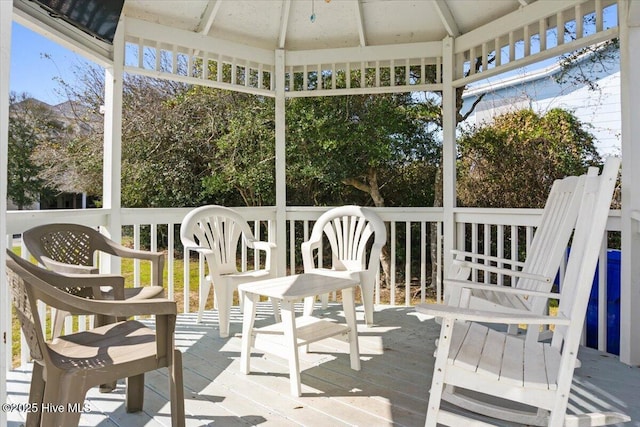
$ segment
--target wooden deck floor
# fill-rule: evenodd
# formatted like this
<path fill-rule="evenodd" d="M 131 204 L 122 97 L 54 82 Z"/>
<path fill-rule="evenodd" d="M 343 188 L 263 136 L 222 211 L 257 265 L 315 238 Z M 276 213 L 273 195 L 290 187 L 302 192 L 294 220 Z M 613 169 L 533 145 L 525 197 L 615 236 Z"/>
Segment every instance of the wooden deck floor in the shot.
<path fill-rule="evenodd" d="M 303 394 L 299 399 L 289 395 L 288 362 L 276 356 L 252 353 L 252 374 L 243 376 L 239 371 L 241 316 L 236 310 L 232 315 L 231 337 L 223 340 L 218 337 L 216 312 L 207 312 L 203 324 L 195 324 L 195 314 L 181 315 L 178 320 L 177 344 L 184 354 L 185 406 L 188 426 L 337 426 L 349 425 L 368 426 L 423 426 L 433 365 L 434 342 L 440 327 L 432 320 L 419 319 L 409 307 L 382 307 L 375 314 L 376 326 L 369 328 L 362 326 L 359 330 L 362 370 L 358 372 L 350 370 L 347 343 L 332 339 L 315 344 L 310 352 L 301 356 Z M 571 404 L 573 409 L 614 408 L 631 416 L 634 421 L 625 425 L 640 426 L 640 368 L 624 366 L 613 356 L 582 348 L 580 356 L 583 366 L 576 371 L 575 384 Z M 145 403 L 143 412 L 128 415 L 124 409 L 124 383 L 120 382 L 114 392 L 105 395 L 91 389 L 87 399 L 88 411 L 81 416 L 81 426 L 170 426 L 167 379 L 164 372 L 158 371 L 146 375 Z M 30 365 L 10 372 L 7 381 L 10 402 L 26 402 L 30 377 Z M 23 414 L 12 411 L 9 415 L 9 427 L 20 426 L 24 421 Z M 268 323 L 270 319 L 270 304 L 260 306 L 260 322 Z M 323 314 L 340 319 L 340 306 L 332 306 Z M 358 311 L 359 320 L 362 324 L 362 312 Z"/>

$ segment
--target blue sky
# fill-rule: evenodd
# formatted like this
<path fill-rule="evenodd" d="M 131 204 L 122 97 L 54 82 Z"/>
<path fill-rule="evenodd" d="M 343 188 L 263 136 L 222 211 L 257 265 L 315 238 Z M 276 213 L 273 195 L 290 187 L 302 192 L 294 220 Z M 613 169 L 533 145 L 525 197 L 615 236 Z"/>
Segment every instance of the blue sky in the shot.
<path fill-rule="evenodd" d="M 73 81 L 73 75 L 72 71 L 74 64 L 80 64 L 84 59 L 67 49 L 14 22 L 12 28 L 12 42 L 10 80 L 10 90 L 20 94 L 24 92 L 35 98 L 53 105 L 65 101 L 64 97 L 55 92 L 60 86 L 54 79 L 59 78 L 69 81 Z M 47 59 L 44 55 L 50 55 L 51 59 Z"/>

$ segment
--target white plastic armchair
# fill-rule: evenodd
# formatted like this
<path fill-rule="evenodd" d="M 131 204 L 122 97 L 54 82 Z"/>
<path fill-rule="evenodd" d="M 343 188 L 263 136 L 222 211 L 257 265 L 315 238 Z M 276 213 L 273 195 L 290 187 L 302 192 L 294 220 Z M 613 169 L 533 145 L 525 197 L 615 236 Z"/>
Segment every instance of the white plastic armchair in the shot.
<path fill-rule="evenodd" d="M 193 250 L 204 255 L 208 268 L 208 276 L 201 280 L 202 285 L 199 290 L 199 307 L 197 321 L 201 322 L 206 300 L 212 285 L 218 309 L 220 337 L 225 337 L 229 336 L 230 310 L 233 304 L 233 295 L 238 285 L 246 283 L 275 277 L 276 272 L 274 252 L 277 246 L 273 243 L 256 240 L 246 220 L 238 213 L 232 209 L 217 205 L 207 205 L 192 210 L 186 215 L 181 224 L 180 233 L 182 243 L 186 249 Z M 256 251 L 256 258 L 264 254 L 264 268 L 260 268 L 244 271 L 238 268 L 239 245 L 240 239 L 246 248 Z M 277 318 L 276 304 L 274 301 L 274 314 Z"/>
<path fill-rule="evenodd" d="M 301 244 L 301 249 L 305 273 L 312 273 L 326 275 L 334 277 L 343 277 L 358 281 L 362 291 L 362 297 L 365 314 L 365 321 L 367 325 L 373 324 L 375 279 L 380 261 L 380 256 L 382 249 L 386 242 L 386 230 L 384 222 L 371 208 L 349 205 L 331 209 L 320 216 L 315 223 L 309 240 Z M 322 256 L 322 244 L 325 237 L 330 245 L 332 256 L 332 264 L 329 269 L 322 267 L 319 261 Z M 326 305 L 328 295 L 322 295 L 323 305 Z"/>

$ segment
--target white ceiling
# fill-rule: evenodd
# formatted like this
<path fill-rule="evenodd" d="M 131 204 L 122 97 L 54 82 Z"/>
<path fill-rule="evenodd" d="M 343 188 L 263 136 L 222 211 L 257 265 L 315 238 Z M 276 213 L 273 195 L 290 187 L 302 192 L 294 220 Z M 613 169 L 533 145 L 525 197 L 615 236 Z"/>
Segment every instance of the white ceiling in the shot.
<path fill-rule="evenodd" d="M 440 41 L 448 35 L 458 36 L 492 21 L 499 17 L 517 10 L 530 1 L 526 0 L 297 0 L 126 0 L 124 10 L 126 16 L 132 17 L 257 47 L 269 49 L 283 48 L 289 50 L 300 50 L 383 45 L 432 41 Z M 315 22 L 311 22 L 312 9 L 316 16 Z"/>

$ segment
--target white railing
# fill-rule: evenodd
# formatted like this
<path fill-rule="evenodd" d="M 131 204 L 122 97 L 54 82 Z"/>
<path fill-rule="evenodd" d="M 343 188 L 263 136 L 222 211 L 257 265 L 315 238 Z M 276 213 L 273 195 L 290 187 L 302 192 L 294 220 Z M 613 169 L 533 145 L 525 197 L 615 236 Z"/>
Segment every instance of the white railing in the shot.
<path fill-rule="evenodd" d="M 409 305 L 418 301 L 425 301 L 428 289 L 435 277 L 435 298 L 440 302 L 442 298 L 442 253 L 442 210 L 438 208 L 381 208 L 375 210 L 388 225 L 388 248 L 391 261 L 389 286 L 382 288 L 378 279 L 376 290 L 376 303 Z M 133 236 L 133 245 L 138 248 L 147 247 L 156 250 L 160 247 L 167 248 L 167 280 L 165 284 L 168 296 L 173 299 L 181 286 L 183 291 L 183 312 L 189 311 L 190 290 L 195 284 L 190 283 L 190 276 L 203 277 L 205 266 L 201 258 L 199 263 L 190 262 L 190 254 L 183 252 L 179 240 L 179 225 L 190 208 L 158 208 L 154 209 L 121 209 L 121 222 L 125 233 Z M 458 240 L 457 247 L 492 256 L 492 250 L 512 254 L 512 259 L 523 258 L 543 210 L 531 209 L 488 209 L 460 208 L 455 210 Z M 7 224 L 9 247 L 18 242 L 12 237 L 36 225 L 55 222 L 74 222 L 96 227 L 108 225 L 110 211 L 101 209 L 87 210 L 17 211 L 9 212 Z M 278 248 L 278 256 L 287 256 L 287 272 L 301 272 L 300 243 L 308 239 L 314 222 L 327 208 L 323 207 L 288 207 L 287 212 L 287 242 L 284 248 Z M 275 224 L 276 212 L 274 207 L 237 208 L 253 227 L 254 233 L 275 242 Z M 607 286 L 599 286 L 598 305 L 598 348 L 605 351 L 607 339 Z M 609 235 L 620 236 L 620 211 L 611 211 L 608 227 Z M 242 254 L 243 268 L 250 268 L 254 258 L 251 254 Z M 139 264 L 134 263 L 134 286 L 139 285 L 141 272 Z M 606 284 L 606 269 L 600 269 L 600 284 Z M 607 247 L 603 244 L 601 266 L 607 261 Z M 177 268 L 179 258 L 183 258 L 182 268 Z M 9 307 L 10 302 L 1 302 Z M 23 245 L 22 254 L 27 253 Z M 22 361 L 28 357 L 24 353 Z"/>

